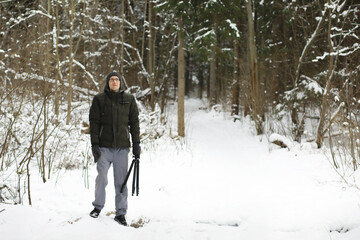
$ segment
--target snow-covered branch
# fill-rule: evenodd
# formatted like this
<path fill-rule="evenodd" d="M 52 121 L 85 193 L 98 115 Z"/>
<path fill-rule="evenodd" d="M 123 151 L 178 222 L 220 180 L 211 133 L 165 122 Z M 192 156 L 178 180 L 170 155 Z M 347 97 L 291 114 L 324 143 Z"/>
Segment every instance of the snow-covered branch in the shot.
<path fill-rule="evenodd" d="M 86 70 L 85 66 L 75 59 L 73 59 L 73 63 L 80 67 L 90 78 L 97 89 L 99 89 L 98 82 L 96 82 L 93 76 L 90 72 Z"/>
<path fill-rule="evenodd" d="M 10 19 L 9 23 L 10 22 L 14 22 L 13 24 L 9 26 L 10 29 L 31 18 L 35 16 L 40 15 L 47 17 L 51 19 L 53 19 L 53 16 L 50 15 L 39 10 L 30 10 L 27 16 L 20 16 L 16 19 Z"/>

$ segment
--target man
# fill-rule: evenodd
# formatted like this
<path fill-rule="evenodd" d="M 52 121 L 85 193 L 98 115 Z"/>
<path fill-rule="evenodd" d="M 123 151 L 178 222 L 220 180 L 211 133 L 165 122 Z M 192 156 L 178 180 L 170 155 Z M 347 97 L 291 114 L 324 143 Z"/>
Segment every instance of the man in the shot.
<path fill-rule="evenodd" d="M 121 187 L 126 177 L 128 166 L 128 155 L 130 146 L 130 133 L 132 142 L 133 154 L 136 158 L 140 158 L 140 146 L 138 110 L 134 96 L 124 92 L 121 87 L 121 77 L 117 72 L 113 72 L 107 75 L 104 92 L 97 94 L 93 99 L 89 115 L 92 150 L 95 162 L 97 163 L 97 174 L 95 185 L 95 199 L 92 203 L 95 208 L 90 213 L 91 217 L 97 218 L 104 206 L 106 193 L 105 188 L 108 182 L 107 175 L 110 165 L 113 164 L 116 214 L 114 220 L 123 225 L 127 225 L 125 216 L 127 211 L 127 202 L 128 192 L 126 186 L 122 194 L 120 193 Z"/>

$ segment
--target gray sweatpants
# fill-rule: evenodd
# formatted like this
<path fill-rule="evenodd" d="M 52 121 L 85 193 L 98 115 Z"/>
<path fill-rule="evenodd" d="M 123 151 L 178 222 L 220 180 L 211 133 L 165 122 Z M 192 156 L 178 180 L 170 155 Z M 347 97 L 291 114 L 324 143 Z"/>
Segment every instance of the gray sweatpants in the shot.
<path fill-rule="evenodd" d="M 126 177 L 128 166 L 128 158 L 129 148 L 121 148 L 117 149 L 111 148 L 106 148 L 100 147 L 101 155 L 97 162 L 97 170 L 98 174 L 96 178 L 95 187 L 95 199 L 92 204 L 95 207 L 101 210 L 105 206 L 106 193 L 105 189 L 108 183 L 108 179 L 107 177 L 111 162 L 113 165 L 114 178 L 115 194 L 115 199 L 116 215 L 125 215 L 128 207 L 127 204 L 128 191 L 126 186 L 123 192 L 124 193 L 120 193 L 121 187 Z"/>

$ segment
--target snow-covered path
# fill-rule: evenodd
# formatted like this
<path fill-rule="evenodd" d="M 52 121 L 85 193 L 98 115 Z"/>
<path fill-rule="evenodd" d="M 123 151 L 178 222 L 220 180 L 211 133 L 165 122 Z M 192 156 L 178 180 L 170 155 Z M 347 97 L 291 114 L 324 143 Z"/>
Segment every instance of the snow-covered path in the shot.
<path fill-rule="evenodd" d="M 180 207 L 184 219 L 191 220 L 194 225 L 188 228 L 195 232 L 206 223 L 208 230 L 212 229 L 212 234 L 207 235 L 206 231 L 202 231 L 206 237 L 218 239 L 228 231 L 233 234 L 227 234 L 227 239 L 329 239 L 330 235 L 333 240 L 344 236 L 329 232 L 343 228 L 353 229 L 360 226 L 359 195 L 355 192 L 341 190 L 338 185 L 332 183 L 337 177 L 325 157 L 309 146 L 304 146 L 303 152 L 296 150 L 290 151 L 283 149 L 270 152 L 267 142 L 250 134 L 249 126 L 241 126 L 230 121 L 226 121 L 220 116 L 202 111 L 194 111 L 190 118 L 189 140 L 192 154 L 190 165 L 173 171 L 166 177 L 170 180 L 164 186 L 168 193 L 177 193 L 172 203 L 175 215 Z M 165 163 L 164 172 L 169 167 Z M 350 231 L 347 236 L 352 236 Z"/>
<path fill-rule="evenodd" d="M 185 144 L 168 142 L 173 140 L 159 140 L 156 147 L 143 148 L 140 172 L 140 197 L 129 197 L 129 209 L 127 217 L 129 222 L 141 218 L 150 222 L 138 229 L 121 227 L 113 220 L 114 196 L 111 170 L 109 176 L 109 185 L 107 189 L 107 203 L 99 219 L 91 219 L 88 214 L 92 208 L 91 204 L 96 173 L 94 164 L 89 171 L 89 188 L 84 188 L 84 179 L 81 171 L 71 171 L 45 184 L 40 183 L 40 178 L 33 177 L 33 207 L 21 206 L 0 205 L 0 232 L 1 239 L 91 239 L 197 239 L 213 239 L 306 240 L 341 239 L 356 240 L 360 239 L 360 226 L 359 193 L 351 189 L 342 190 L 336 182 L 337 178 L 325 157 L 306 145 L 292 150 L 278 149 L 270 151 L 267 141 L 251 134 L 249 126 L 232 122 L 213 112 L 209 113 L 198 109 L 200 102 L 195 100 L 187 100 L 187 126 Z"/>

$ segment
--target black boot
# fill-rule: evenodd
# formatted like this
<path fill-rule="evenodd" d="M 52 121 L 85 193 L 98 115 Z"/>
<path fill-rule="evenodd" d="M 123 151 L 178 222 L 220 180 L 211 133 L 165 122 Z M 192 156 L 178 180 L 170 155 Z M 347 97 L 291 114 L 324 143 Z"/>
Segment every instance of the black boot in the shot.
<path fill-rule="evenodd" d="M 120 224 L 124 226 L 127 226 L 127 221 L 126 223 L 125 215 L 119 215 L 115 217 L 114 220 Z"/>
<path fill-rule="evenodd" d="M 99 215 L 101 211 L 100 209 L 95 208 L 90 212 L 90 216 L 94 218 L 97 218 Z"/>

